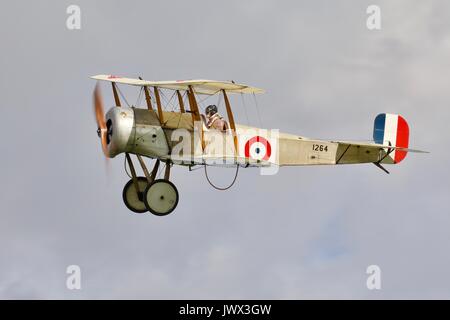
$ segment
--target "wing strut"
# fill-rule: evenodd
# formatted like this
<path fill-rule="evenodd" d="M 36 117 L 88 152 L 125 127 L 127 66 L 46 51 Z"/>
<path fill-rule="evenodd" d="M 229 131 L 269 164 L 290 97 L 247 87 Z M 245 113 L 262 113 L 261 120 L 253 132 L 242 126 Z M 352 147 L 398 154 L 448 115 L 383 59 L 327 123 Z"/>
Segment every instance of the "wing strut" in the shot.
<path fill-rule="evenodd" d="M 153 110 L 152 103 L 151 104 L 151 99 L 149 91 L 148 86 L 143 86 L 144 91 L 147 105 L 148 110 Z M 144 80 L 140 77 L 139 78 L 140 80 Z"/>
<path fill-rule="evenodd" d="M 111 83 L 112 85 L 113 93 L 116 105 L 116 106 L 120 107 L 121 105 L 117 90 L 116 85 L 117 84 L 113 82 Z"/>
<path fill-rule="evenodd" d="M 202 121 L 201 118 L 194 91 L 191 85 L 189 85 L 189 90 L 187 91 L 189 103 L 192 115 L 193 123 L 194 121 L 194 127 L 196 122 L 198 123 Z M 203 127 L 203 122 L 201 126 L 200 124 L 200 131 L 201 129 L 200 135 L 202 150 L 206 149 L 205 148 L 204 136 Z"/>
<path fill-rule="evenodd" d="M 165 124 L 164 123 L 164 119 L 162 107 L 160 97 L 159 91 L 157 87 L 154 87 L 154 91 L 156 103 L 157 104 L 158 114 L 161 125 Z"/>
<path fill-rule="evenodd" d="M 233 114 L 228 97 L 225 90 L 223 88 L 222 91 L 224 99 L 227 112 L 228 120 L 229 118 L 230 127 L 232 130 L 233 137 L 234 141 L 235 153 L 237 156 L 238 152 L 238 142 L 236 132 L 236 127 Z"/>
<path fill-rule="evenodd" d="M 188 94 L 189 102 L 193 120 L 195 121 L 193 122 L 200 121 L 201 121 L 200 114 L 197 103 L 195 98 L 195 94 L 193 89 L 191 85 L 189 85 L 189 89 Z"/>
<path fill-rule="evenodd" d="M 183 100 L 182 96 L 179 91 L 180 90 L 176 90 L 177 95 L 180 109 L 181 113 L 185 113 L 184 103 Z"/>

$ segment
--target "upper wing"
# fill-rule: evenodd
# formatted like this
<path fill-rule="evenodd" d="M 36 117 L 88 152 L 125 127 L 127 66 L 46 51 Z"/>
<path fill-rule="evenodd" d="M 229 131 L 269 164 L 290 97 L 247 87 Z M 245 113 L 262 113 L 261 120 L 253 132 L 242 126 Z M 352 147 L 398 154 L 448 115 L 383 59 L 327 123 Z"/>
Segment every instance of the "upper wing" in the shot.
<path fill-rule="evenodd" d="M 121 77 L 110 75 L 98 75 L 90 77 L 93 79 L 137 86 L 149 86 L 174 90 L 188 90 L 190 85 L 193 87 L 196 94 L 200 94 L 211 95 L 216 94 L 222 90 L 224 90 L 228 93 L 250 93 L 255 94 L 264 93 L 264 90 L 243 84 L 240 84 L 229 81 L 221 81 L 197 79 L 198 80 L 187 80 L 165 81 L 151 81 Z"/>

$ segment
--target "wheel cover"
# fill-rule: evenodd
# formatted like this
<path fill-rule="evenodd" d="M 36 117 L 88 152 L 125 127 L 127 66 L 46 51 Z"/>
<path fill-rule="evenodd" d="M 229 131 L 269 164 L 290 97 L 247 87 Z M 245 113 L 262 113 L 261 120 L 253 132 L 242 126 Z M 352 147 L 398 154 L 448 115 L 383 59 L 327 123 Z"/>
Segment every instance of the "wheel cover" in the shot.
<path fill-rule="evenodd" d="M 149 211 L 156 215 L 166 215 L 170 213 L 174 210 L 177 205 L 179 196 L 176 188 L 171 182 L 166 180 L 160 179 L 161 180 L 156 180 L 148 186 L 144 195 L 144 201 Z"/>

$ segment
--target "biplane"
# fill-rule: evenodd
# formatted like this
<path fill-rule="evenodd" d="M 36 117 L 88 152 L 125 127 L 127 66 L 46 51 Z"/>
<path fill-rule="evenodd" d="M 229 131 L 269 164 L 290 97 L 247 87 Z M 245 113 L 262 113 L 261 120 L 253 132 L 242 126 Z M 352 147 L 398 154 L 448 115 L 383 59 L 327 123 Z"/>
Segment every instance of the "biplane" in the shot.
<path fill-rule="evenodd" d="M 418 150 L 409 149 L 409 125 L 401 115 L 381 113 L 374 120 L 373 142 L 341 141 L 311 139 L 301 136 L 265 129 L 240 125 L 235 122 L 229 96 L 235 94 L 248 94 L 255 95 L 265 92 L 261 89 L 229 81 L 199 80 L 151 81 L 108 75 L 95 75 L 92 79 L 111 82 L 115 105 L 105 114 L 98 82 L 94 91 L 94 109 L 103 153 L 108 159 L 124 153 L 130 178 L 123 190 L 123 200 L 127 208 L 136 213 L 150 212 L 159 216 L 164 216 L 170 213 L 176 208 L 179 198 L 178 190 L 170 180 L 170 170 L 173 165 L 185 166 L 191 169 L 197 166 L 209 166 L 236 166 L 236 176 L 239 168 L 257 167 L 266 168 L 289 166 L 318 165 L 336 165 L 366 163 L 373 164 L 388 173 L 383 164 L 396 164 L 401 162 L 409 152 L 425 152 Z M 226 128 L 218 130 L 208 125 L 208 121 L 200 109 L 201 97 L 218 95 L 223 102 L 226 112 Z M 136 86 L 140 88 L 140 95 L 145 96 L 145 106 L 123 106 L 120 96 L 125 99 L 117 84 Z M 172 93 L 171 103 L 176 105 L 176 109 L 168 111 L 162 100 L 163 91 Z M 131 155 L 135 155 L 142 169 L 143 176 L 138 176 Z M 149 171 L 143 158 L 155 159 L 153 169 Z M 161 170 L 160 163 L 165 163 L 165 169 Z M 156 176 L 164 171 L 163 177 Z"/>

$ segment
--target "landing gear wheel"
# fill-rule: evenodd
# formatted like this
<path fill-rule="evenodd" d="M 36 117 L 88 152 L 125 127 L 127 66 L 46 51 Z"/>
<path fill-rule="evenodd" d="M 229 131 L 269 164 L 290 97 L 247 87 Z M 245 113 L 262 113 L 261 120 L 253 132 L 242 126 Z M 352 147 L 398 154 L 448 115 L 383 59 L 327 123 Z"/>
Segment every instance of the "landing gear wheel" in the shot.
<path fill-rule="evenodd" d="M 143 213 L 148 211 L 146 206 L 144 202 L 144 195 L 148 185 L 148 180 L 144 177 L 137 177 L 138 184 L 140 193 L 136 193 L 136 189 L 132 179 L 126 184 L 123 190 L 123 200 L 127 208 L 132 211 L 136 213 Z"/>
<path fill-rule="evenodd" d="M 179 197 L 177 189 L 173 183 L 167 180 L 163 179 L 159 179 L 148 185 L 144 193 L 144 202 L 147 209 L 153 214 L 159 216 L 164 216 L 170 214 L 176 207 L 178 203 Z"/>

